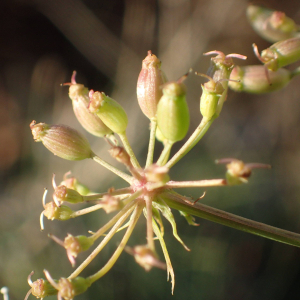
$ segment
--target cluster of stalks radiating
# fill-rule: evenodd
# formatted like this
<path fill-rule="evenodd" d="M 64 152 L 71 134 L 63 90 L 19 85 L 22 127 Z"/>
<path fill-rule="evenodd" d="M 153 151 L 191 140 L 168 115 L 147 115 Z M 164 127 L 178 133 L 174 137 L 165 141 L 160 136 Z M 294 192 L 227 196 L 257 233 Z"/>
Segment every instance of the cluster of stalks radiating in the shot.
<path fill-rule="evenodd" d="M 202 217 L 232 227 L 286 243 L 299 246 L 299 235 L 288 235 L 285 231 L 252 221 L 196 203 L 201 197 L 194 202 L 174 191 L 175 188 L 224 186 L 247 183 L 253 168 L 269 168 L 269 165 L 253 163 L 246 164 L 239 160 L 231 158 L 221 159 L 216 163 L 225 163 L 227 168 L 226 178 L 177 182 L 171 181 L 168 174 L 170 169 L 195 146 L 221 112 L 227 96 L 228 85 L 235 90 L 256 93 L 266 93 L 284 87 L 300 70 L 291 72 L 281 68 L 300 59 L 300 40 L 297 27 L 292 20 L 281 14 L 252 5 L 248 9 L 248 16 L 254 27 L 261 35 L 276 43 L 260 54 L 254 44 L 255 54 L 264 65 L 240 67 L 234 67 L 233 58 L 246 59 L 244 55 L 236 54 L 226 55 L 220 51 L 210 51 L 204 55 L 212 55 L 210 67 L 206 74 L 195 72 L 208 80 L 202 87 L 202 94 L 200 98 L 200 113 L 202 118 L 199 124 L 177 153 L 170 157 L 173 144 L 184 139 L 189 131 L 189 113 L 184 82 L 191 71 L 175 81 L 168 81 L 161 69 L 161 61 L 150 50 L 143 61 L 137 84 L 137 97 L 140 108 L 151 124 L 148 152 L 145 164 L 142 168 L 131 147 L 126 134 L 128 119 L 126 113 L 120 104 L 102 92 L 90 90 L 75 81 L 76 72 L 72 74 L 71 82 L 63 84 L 68 87 L 75 115 L 85 130 L 107 142 L 111 156 L 127 168 L 128 172 L 124 172 L 100 158 L 92 150 L 86 138 L 77 131 L 65 125 L 50 125 L 33 121 L 30 126 L 35 141 L 41 141 L 45 147 L 59 157 L 69 160 L 93 159 L 97 163 L 108 169 L 127 182 L 129 187 L 118 189 L 110 188 L 107 192 L 99 193 L 92 192 L 69 173 L 65 174 L 63 181 L 58 186 L 53 174 L 52 185 L 54 190 L 52 201 L 46 202 L 47 190 L 44 191 L 43 202 L 44 210 L 41 215 L 41 229 L 44 229 L 44 217 L 53 220 L 65 221 L 101 209 L 108 213 L 116 212 L 109 222 L 96 231 L 86 235 L 75 236 L 68 234 L 63 241 L 53 235 L 48 236 L 66 249 L 67 256 L 72 266 L 76 267 L 76 257 L 82 252 L 90 250 L 97 241 L 101 240 L 81 265 L 80 264 L 68 278 L 53 279 L 48 271 L 44 269 L 45 279 L 31 280 L 33 272 L 28 276 L 28 282 L 31 287 L 26 297 L 32 294 L 40 299 L 50 295 L 57 295 L 59 299 L 69 300 L 86 291 L 89 286 L 108 272 L 125 249 L 147 272 L 154 266 L 166 270 L 171 279 L 173 292 L 175 281 L 174 273 L 165 242 L 162 216 L 170 222 L 174 236 L 186 250 L 190 250 L 178 236 L 175 220 L 170 208 L 178 209 L 190 225 L 197 225 L 192 215 Z M 116 233 L 122 230 L 126 231 L 110 259 L 99 271 L 85 278 L 79 276 Z M 144 245 L 126 246 L 136 224 L 142 213 L 146 219 L 146 241 Z M 165 147 L 156 162 L 153 157 L 156 138 Z M 76 211 L 64 203 L 92 203 L 92 205 Z M 161 261 L 156 254 L 156 240 L 160 243 L 164 256 L 165 262 Z"/>

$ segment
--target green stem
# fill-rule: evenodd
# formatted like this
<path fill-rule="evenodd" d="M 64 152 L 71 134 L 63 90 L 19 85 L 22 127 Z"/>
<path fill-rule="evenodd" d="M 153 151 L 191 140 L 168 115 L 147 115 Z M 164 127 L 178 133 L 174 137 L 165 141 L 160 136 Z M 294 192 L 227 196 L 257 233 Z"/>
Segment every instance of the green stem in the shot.
<path fill-rule="evenodd" d="M 298 67 L 294 70 L 291 72 L 291 78 L 293 78 L 298 75 L 300 74 L 300 66 Z"/>
<path fill-rule="evenodd" d="M 114 167 L 105 161 L 103 160 L 95 154 L 93 154 L 92 159 L 106 168 L 120 177 L 126 181 L 130 184 L 134 183 L 133 182 L 133 177 L 125 173 Z"/>
<path fill-rule="evenodd" d="M 152 197 L 148 196 L 146 196 L 144 197 L 146 204 L 146 211 L 147 229 L 147 243 L 149 248 L 154 252 L 155 252 L 155 246 L 153 236 L 152 217 Z"/>
<path fill-rule="evenodd" d="M 67 278 L 71 279 L 77 277 L 90 263 L 99 253 L 105 246 L 117 231 L 119 228 L 125 221 L 129 216 L 134 208 L 133 206 L 132 208 L 127 210 L 117 221 L 113 227 L 110 231 L 101 242 L 94 250 L 78 268 Z"/>
<path fill-rule="evenodd" d="M 212 180 L 207 180 L 189 181 L 170 181 L 165 184 L 165 187 L 168 188 L 177 188 L 196 187 L 206 187 L 219 186 L 223 186 L 227 185 L 226 180 L 224 179 L 210 179 Z"/>
<path fill-rule="evenodd" d="M 168 252 L 167 248 L 160 230 L 158 227 L 154 219 L 153 222 L 153 229 L 156 235 L 160 242 L 163 252 L 166 261 L 167 269 L 167 280 L 169 280 L 169 274 L 171 278 L 172 290 L 172 294 L 173 294 L 175 283 L 175 276 L 173 268 L 171 262 Z"/>
<path fill-rule="evenodd" d="M 128 188 L 123 188 L 111 191 L 112 192 L 108 192 L 102 193 L 89 195 L 87 196 L 83 196 L 83 199 L 85 202 L 97 200 L 101 198 L 106 195 L 116 196 L 119 195 L 128 194 L 132 192 L 132 190 L 129 186 Z"/>
<path fill-rule="evenodd" d="M 153 159 L 155 143 L 155 138 L 157 125 L 157 121 L 156 118 L 152 118 L 151 121 L 151 127 L 149 143 L 148 150 L 147 158 L 146 163 L 146 168 L 152 164 L 153 163 Z"/>
<path fill-rule="evenodd" d="M 127 137 L 126 132 L 122 132 L 124 133 L 120 133 L 119 136 L 125 148 L 125 149 L 131 158 L 131 161 L 134 167 L 140 169 L 141 167 L 132 149 Z"/>
<path fill-rule="evenodd" d="M 166 164 L 166 162 L 168 159 L 169 158 L 171 149 L 174 143 L 175 142 L 172 142 L 168 140 L 165 144 L 164 147 L 164 148 L 157 162 L 157 165 L 161 166 Z"/>
<path fill-rule="evenodd" d="M 189 205 L 183 200 L 186 198 L 174 192 L 167 194 L 167 197 L 164 197 L 164 200 L 170 207 L 193 215 L 208 220 L 230 227 L 253 234 L 283 243 L 298 247 L 300 247 L 300 234 L 295 233 L 274 227 L 238 216 L 218 209 L 216 209 L 200 203 L 196 203 L 195 205 Z"/>
<path fill-rule="evenodd" d="M 95 274 L 88 277 L 87 280 L 90 280 L 92 283 L 104 276 L 113 266 L 120 255 L 124 249 L 125 246 L 128 240 L 131 235 L 134 228 L 142 212 L 144 206 L 145 205 L 141 203 L 139 204 L 138 204 L 135 210 L 130 219 L 130 223 L 118 247 L 110 259 L 102 269 L 101 269 L 96 273 Z"/>
<path fill-rule="evenodd" d="M 101 209 L 104 206 L 101 204 L 98 204 L 94 205 L 90 207 L 76 211 L 73 213 L 72 213 L 70 217 L 73 218 L 86 214 L 87 214 L 94 211 Z"/>
<path fill-rule="evenodd" d="M 181 148 L 172 158 L 166 165 L 166 167 L 170 168 L 174 165 L 184 156 L 195 146 L 204 135 L 216 117 L 216 115 L 214 115 L 211 119 L 203 118 L 199 125 L 194 132 L 187 141 Z"/>

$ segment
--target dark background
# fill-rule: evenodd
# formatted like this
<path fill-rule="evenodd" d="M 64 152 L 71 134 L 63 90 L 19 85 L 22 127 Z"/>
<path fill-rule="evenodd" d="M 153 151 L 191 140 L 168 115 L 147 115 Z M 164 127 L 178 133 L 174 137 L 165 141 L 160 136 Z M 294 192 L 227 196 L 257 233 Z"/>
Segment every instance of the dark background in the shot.
<path fill-rule="evenodd" d="M 29 288 L 25 279 L 32 270 L 37 271 L 32 280 L 43 276 L 42 269 L 48 269 L 55 278 L 69 275 L 72 271 L 64 250 L 46 236 L 50 232 L 63 239 L 68 232 L 76 235 L 94 231 L 110 217 L 103 213 L 96 213 L 64 223 L 45 221 L 46 231 L 41 233 L 39 227 L 39 214 L 43 210 L 41 201 L 44 187 L 51 188 L 51 173 L 55 172 L 59 182 L 65 172 L 71 170 L 76 177 L 95 191 L 103 192 L 112 186 L 119 188 L 125 184 L 107 171 L 91 161 L 71 162 L 55 157 L 40 144 L 34 143 L 28 125 L 33 120 L 52 124 L 63 123 L 83 131 L 74 116 L 66 88 L 59 85 L 69 81 L 73 70 L 78 72 L 77 81 L 95 90 L 104 91 L 122 104 L 129 116 L 128 137 L 140 161 L 146 158 L 149 122 L 139 110 L 135 94 L 136 82 L 142 60 L 150 49 L 161 59 L 163 69 L 170 80 L 176 80 L 191 68 L 205 74 L 209 65 L 209 58 L 202 56 L 203 52 L 214 50 L 247 55 L 249 60 L 238 64 L 259 64 L 250 47 L 254 41 L 261 50 L 270 45 L 254 33 L 245 16 L 247 1 L 235 0 L 157 0 L 98 1 L 62 0 L 37 0 L 27 1 L 1 0 L 0 8 L 0 286 L 9 286 L 11 299 L 23 299 Z M 200 143 L 179 163 L 170 171 L 173 180 L 209 179 L 224 176 L 224 167 L 214 165 L 214 159 L 234 156 L 247 162 L 259 162 L 272 164 L 272 170 L 256 170 L 248 185 L 226 188 L 209 189 L 203 203 L 258 221 L 300 233 L 300 107 L 299 78 L 295 78 L 284 90 L 268 95 L 257 96 L 230 92 L 222 113 Z M 164 271 L 154 269 L 147 273 L 136 265 L 132 257 L 124 253 L 111 271 L 77 299 L 201 299 L 209 300 L 298 299 L 300 295 L 300 250 L 203 220 L 198 220 L 200 227 L 191 227 L 175 212 L 179 234 L 192 251 L 187 253 L 173 237 L 170 226 L 166 225 L 166 241 L 176 275 L 175 294 L 171 296 L 171 288 Z M 188 100 L 191 116 L 191 132 L 200 122 L 199 105 L 202 79 L 192 75 L 186 82 L 188 87 Z M 300 4 L 299 0 L 283 1 L 262 1 L 268 7 L 284 11 L 300 25 Z M 117 235 L 82 275 L 87 276 L 98 270 L 108 259 L 121 239 L 121 235 Z M 108 145 L 86 133 L 95 152 L 117 166 L 107 153 Z M 145 222 L 141 219 L 128 245 L 145 244 Z M 203 194 L 203 189 L 186 189 L 181 193 L 195 197 Z M 155 152 L 157 158 L 162 148 L 158 145 Z M 85 257 L 81 254 L 78 261 Z M 179 148 L 180 142 L 173 151 Z"/>

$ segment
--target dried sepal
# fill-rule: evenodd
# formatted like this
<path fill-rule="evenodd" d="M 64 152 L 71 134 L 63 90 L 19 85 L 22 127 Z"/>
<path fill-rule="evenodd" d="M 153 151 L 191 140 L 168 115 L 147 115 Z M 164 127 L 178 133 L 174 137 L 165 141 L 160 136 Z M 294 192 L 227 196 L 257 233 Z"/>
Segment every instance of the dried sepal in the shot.
<path fill-rule="evenodd" d="M 32 121 L 30 125 L 32 132 L 34 140 L 37 142 L 41 141 L 45 147 L 55 155 L 68 160 L 81 160 L 91 158 L 93 152 L 91 150 L 88 140 L 76 130 L 65 125 L 50 125 L 43 123 L 36 124 L 36 121 Z"/>
<path fill-rule="evenodd" d="M 109 194 L 105 195 L 104 195 L 102 200 L 98 202 L 103 206 L 103 208 L 107 214 L 121 209 L 124 207 L 124 203 L 117 197 L 115 197 Z"/>

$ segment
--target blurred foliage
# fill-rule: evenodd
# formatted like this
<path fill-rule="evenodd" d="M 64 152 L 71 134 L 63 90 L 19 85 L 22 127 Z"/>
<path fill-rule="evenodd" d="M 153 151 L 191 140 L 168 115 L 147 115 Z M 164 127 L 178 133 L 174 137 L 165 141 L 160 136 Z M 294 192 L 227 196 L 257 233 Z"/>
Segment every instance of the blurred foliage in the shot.
<path fill-rule="evenodd" d="M 77 81 L 93 89 L 104 91 L 122 104 L 129 116 L 128 137 L 140 161 L 145 160 L 149 133 L 148 121 L 138 107 L 135 93 L 136 83 L 142 60 L 150 49 L 161 59 L 163 69 L 170 80 L 176 80 L 190 68 L 205 74 L 210 60 L 201 54 L 211 50 L 247 55 L 249 60 L 238 64 L 259 64 L 250 47 L 254 41 L 262 50 L 270 45 L 256 35 L 247 22 L 245 14 L 248 1 L 232 0 L 113 0 L 107 1 L 85 0 L 2 0 L 0 6 L 0 179 L 0 286 L 9 286 L 11 299 L 22 299 L 29 288 L 25 279 L 32 270 L 37 271 L 33 279 L 41 277 L 43 268 L 48 269 L 54 277 L 70 275 L 71 268 L 64 251 L 46 236 L 50 232 L 62 238 L 68 233 L 84 234 L 89 230 L 95 230 L 108 219 L 106 215 L 97 213 L 64 223 L 46 222 L 46 232 L 41 233 L 39 227 L 39 215 L 42 210 L 41 201 L 44 187 L 50 188 L 52 173 L 56 172 L 58 180 L 69 170 L 83 183 L 100 192 L 112 186 L 121 188 L 124 184 L 103 168 L 88 161 L 74 163 L 55 157 L 40 145 L 33 142 L 28 125 L 34 119 L 38 122 L 67 124 L 83 132 L 73 114 L 66 87 L 61 87 L 60 83 L 69 82 L 73 69 L 78 72 Z M 261 162 L 273 165 L 272 171 L 255 172 L 248 185 L 210 189 L 202 202 L 251 219 L 300 233 L 300 155 L 299 78 L 295 78 L 285 89 L 272 94 L 259 96 L 229 92 L 228 100 L 221 114 L 203 140 L 170 172 L 173 180 L 209 179 L 225 175 L 224 167 L 213 164 L 216 158 L 235 157 L 246 162 Z M 75 299 L 229 299 L 233 300 L 248 299 L 296 299 L 300 297 L 300 249 L 273 242 L 202 220 L 199 227 L 191 227 L 177 214 L 179 234 L 192 251 L 188 253 L 172 238 L 171 229 L 166 225 L 166 239 L 176 276 L 175 295 L 171 296 L 171 287 L 163 270 L 152 270 L 148 274 L 136 264 L 125 252 L 111 271 L 88 291 Z M 200 120 L 199 103 L 201 78 L 191 75 L 187 81 L 189 105 L 192 131 Z M 263 3 L 271 8 L 283 11 L 300 24 L 300 3 L 296 0 L 286 1 L 270 0 Z M 118 234 L 87 271 L 91 274 L 102 266 L 114 250 L 120 239 Z M 145 224 L 141 221 L 128 245 L 145 243 Z M 92 145 L 98 155 L 114 164 L 114 160 L 107 155 L 107 144 L 100 140 Z M 187 189 L 183 192 L 196 198 L 204 191 Z M 174 152 L 180 147 L 179 143 L 174 146 Z M 156 158 L 161 149 L 156 148 Z"/>

